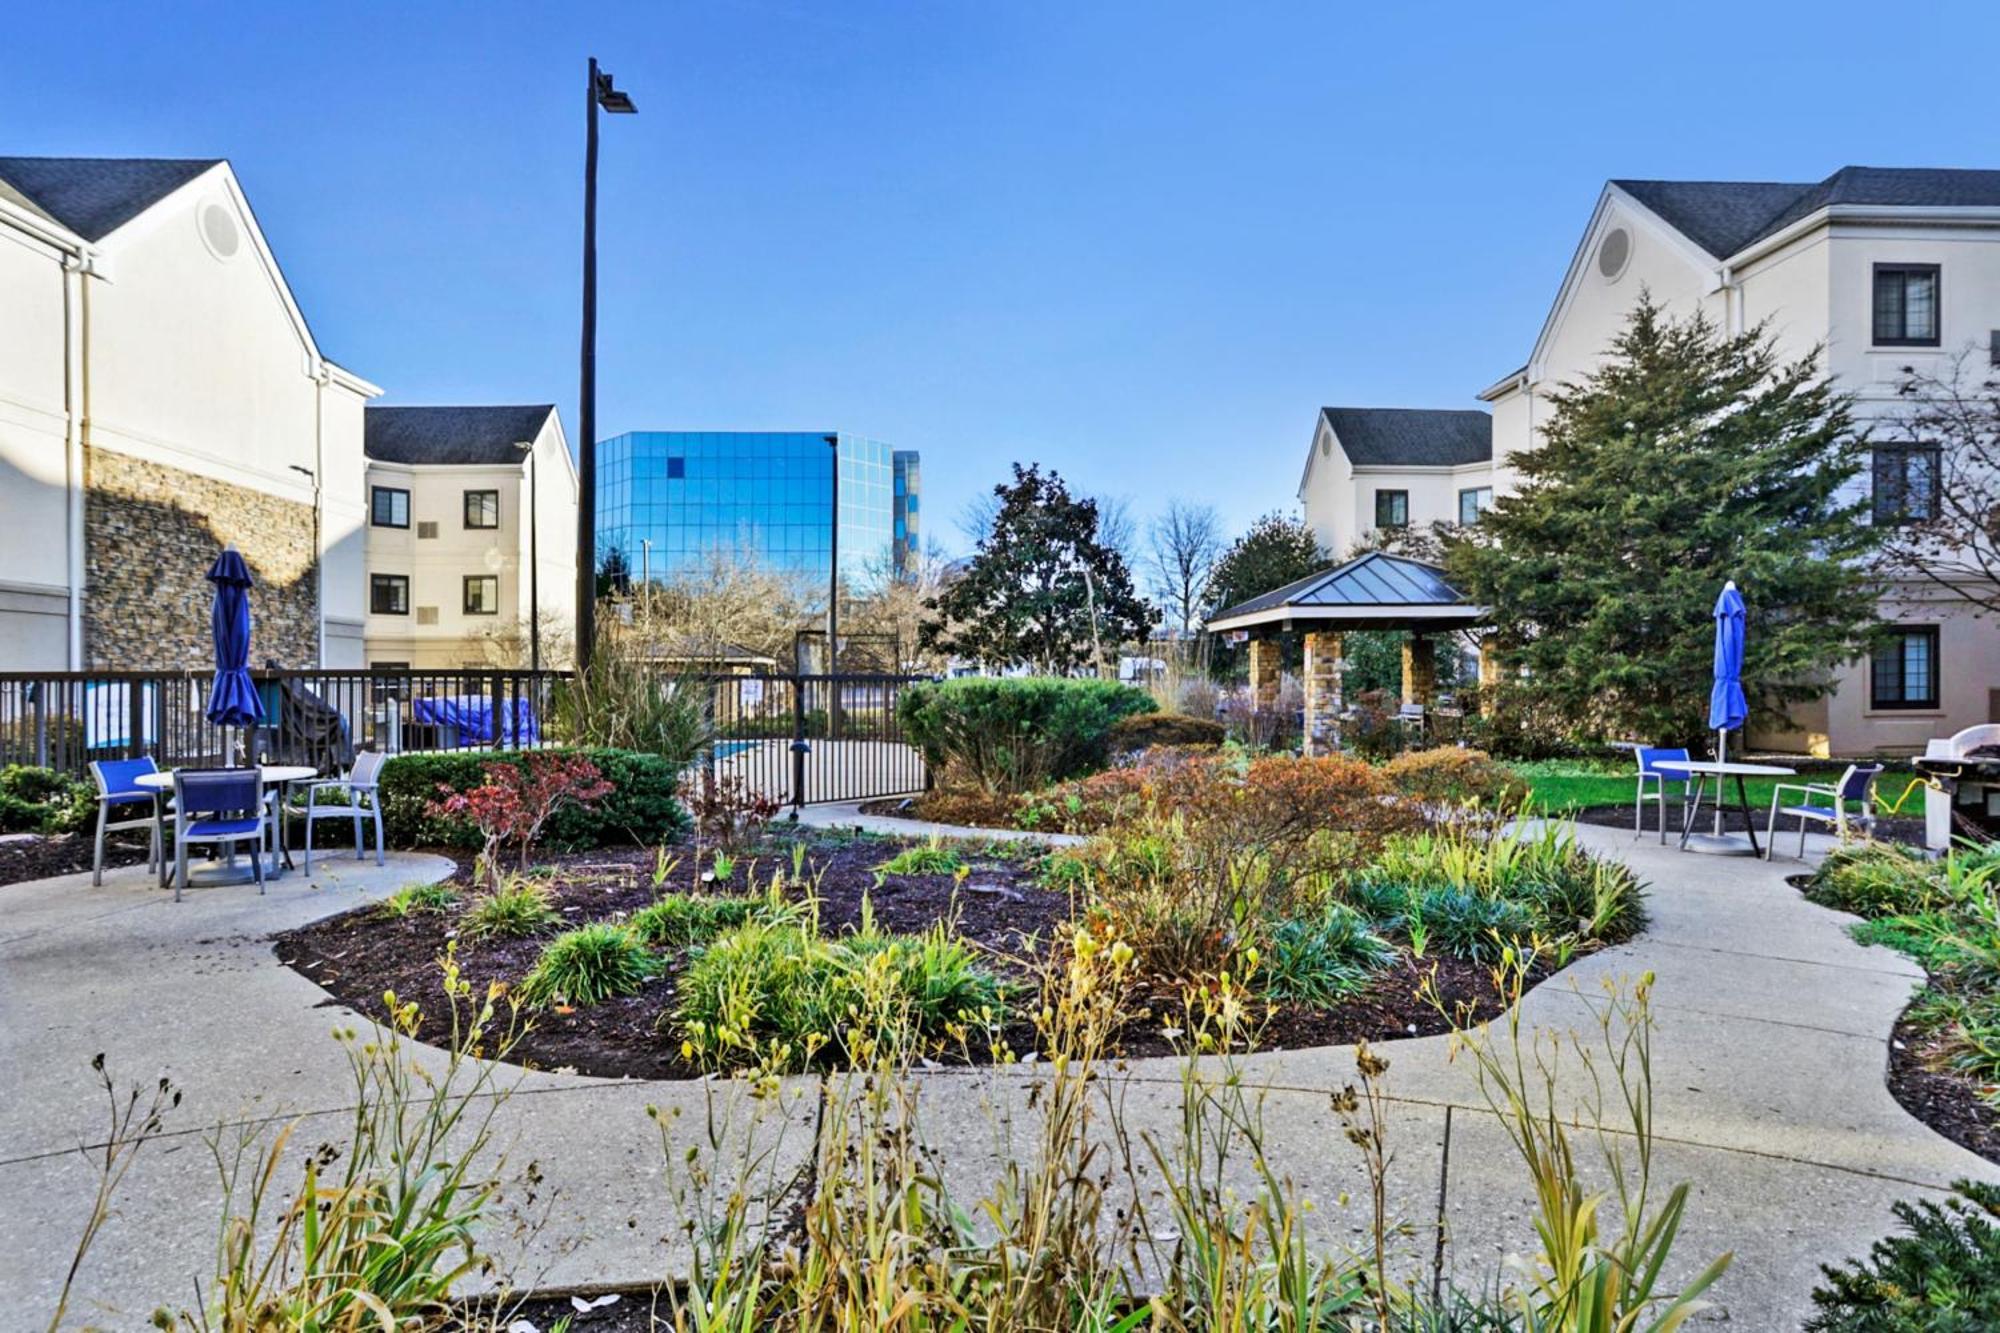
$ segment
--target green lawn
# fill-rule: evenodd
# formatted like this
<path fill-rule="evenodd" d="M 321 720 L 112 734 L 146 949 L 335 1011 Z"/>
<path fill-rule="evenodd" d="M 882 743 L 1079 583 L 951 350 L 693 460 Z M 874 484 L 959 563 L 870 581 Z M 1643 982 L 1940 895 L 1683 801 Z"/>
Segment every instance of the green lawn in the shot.
<path fill-rule="evenodd" d="M 1526 785 L 1537 808 L 1559 813 L 1595 806 L 1621 805 L 1629 809 L 1634 800 L 1635 772 L 1629 769 L 1621 771 L 1582 761 L 1549 761 L 1510 765 Z M 1778 781 L 1829 784 L 1837 780 L 1837 772 L 1811 772 L 1791 779 L 1748 779 L 1744 786 L 1752 809 L 1768 810 Z M 1902 794 L 1911 777 L 1906 773 L 1885 773 L 1877 787 L 1877 800 L 1885 814 Z M 1726 789 L 1725 799 L 1733 805 L 1736 793 L 1733 778 Z M 1703 794 L 1705 808 L 1713 798 L 1713 784 Z M 1676 800 L 1680 792 L 1678 785 L 1669 787 L 1670 802 Z M 1911 814 L 1914 808 L 1906 806 L 1902 813 Z"/>

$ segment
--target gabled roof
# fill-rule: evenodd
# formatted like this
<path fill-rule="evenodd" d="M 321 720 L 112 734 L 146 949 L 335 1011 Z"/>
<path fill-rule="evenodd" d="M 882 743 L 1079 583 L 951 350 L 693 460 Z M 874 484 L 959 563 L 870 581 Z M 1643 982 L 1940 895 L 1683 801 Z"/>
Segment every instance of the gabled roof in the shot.
<path fill-rule="evenodd" d="M 1877 168 L 1849 166 L 1816 183 L 1619 180 L 1611 181 L 1717 259 L 1727 258 L 1822 208 L 1843 205 L 1925 207 L 2000 207 L 2000 171 L 1921 168 Z"/>
<path fill-rule="evenodd" d="M 411 465 L 521 465 L 525 458 L 517 444 L 536 441 L 555 406 L 542 404 L 481 406 L 368 406 L 365 411 L 364 451 L 370 460 Z"/>
<path fill-rule="evenodd" d="M 1491 416 L 1481 410 L 1453 410 L 1325 407 L 1321 414 L 1354 465 L 1459 466 L 1492 460 Z"/>
<path fill-rule="evenodd" d="M 1470 627 L 1484 619 L 1484 609 L 1468 605 L 1436 566 L 1376 551 L 1221 610 L 1205 621 L 1210 632 L 1294 623 L 1313 628 L 1393 628 L 1399 625 L 1432 628 Z"/>
<path fill-rule="evenodd" d="M 87 241 L 96 242 L 217 164 L 223 159 L 179 159 L 0 157 L 0 179 L 46 216 Z"/>

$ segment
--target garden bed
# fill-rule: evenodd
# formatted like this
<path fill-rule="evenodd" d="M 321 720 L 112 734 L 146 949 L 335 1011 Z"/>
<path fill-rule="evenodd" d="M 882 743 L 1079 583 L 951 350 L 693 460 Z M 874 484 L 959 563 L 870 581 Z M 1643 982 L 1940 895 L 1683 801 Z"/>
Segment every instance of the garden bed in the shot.
<path fill-rule="evenodd" d="M 2000 1163 L 2000 1111 L 1980 1099 L 1974 1085 L 1965 1078 L 1934 1070 L 1924 1054 L 1936 1038 L 1924 1032 L 1906 1009 L 1893 1031 L 1888 1066 L 1888 1088 L 1901 1106 L 1923 1124 L 1962 1147 L 1993 1162 Z"/>
<path fill-rule="evenodd" d="M 40 834 L 29 833 L 0 837 L 0 887 L 89 871 L 94 859 L 94 834 L 74 833 Z M 149 859 L 145 834 L 107 836 L 105 869 L 144 864 Z"/>
<path fill-rule="evenodd" d="M 1032 986 L 1034 967 L 1072 911 L 1070 896 L 1037 883 L 1039 848 L 974 848 L 962 885 L 950 874 L 878 874 L 878 867 L 902 850 L 929 846 L 919 841 L 816 834 L 804 835 L 822 931 L 836 937 L 861 925 L 864 898 L 877 928 L 917 936 L 942 921 L 1005 980 Z M 398 914 L 373 904 L 282 935 L 275 941 L 278 959 L 326 990 L 330 999 L 380 1021 L 387 991 L 441 1022 L 448 1010 L 438 960 L 454 942 L 464 977 L 481 993 L 490 980 L 515 984 L 531 970 L 551 934 L 484 940 L 468 937 L 459 916 L 475 892 L 469 861 L 461 860 L 449 883 L 461 897 L 457 906 Z M 1444 1005 L 1490 1018 L 1504 1006 L 1488 967 L 1434 952 L 1418 960 L 1399 944 L 1392 960 L 1361 989 L 1330 1005 L 1279 1002 L 1257 1006 L 1262 1049 L 1291 1049 L 1440 1033 L 1450 1024 L 1420 989 L 1428 975 Z M 540 1009 L 509 1059 L 526 1067 L 608 1077 L 686 1079 L 706 1072 L 682 1054 L 679 1036 L 661 1018 L 673 1009 L 689 957 L 682 951 L 633 994 L 588 1004 Z M 653 852 L 631 851 L 566 854 L 549 861 L 547 879 L 564 928 L 626 918 L 663 896 L 655 886 Z M 703 884 L 691 856 L 684 856 L 664 884 L 665 893 L 764 893 L 773 872 L 789 871 L 791 838 L 775 835 L 738 861 L 731 885 Z M 1164 989 L 1136 1001 L 1137 1016 L 1118 1037 L 1119 1053 L 1130 1056 L 1172 1055 L 1182 1006 L 1178 995 Z M 999 1032 L 1005 1047 L 1020 1055 L 1037 1049 L 1032 1024 L 1017 1016 Z M 980 1064 L 992 1060 L 990 1045 L 976 1040 L 946 1059 Z"/>
<path fill-rule="evenodd" d="M 1925 828 L 1922 817 L 1878 817 L 1873 832 L 1877 840 L 1919 847 L 1924 844 Z M 1633 828 L 1633 808 L 1629 800 L 1621 805 L 1598 805 L 1572 810 L 1566 815 L 1579 823 L 1629 830 Z M 1723 810 L 1723 832 L 1740 834 L 1753 827 L 1761 845 L 1767 833 L 1768 807 L 1754 811 L 1749 826 L 1739 810 Z M 1797 846 L 1797 824 L 1787 817 L 1781 818 L 1777 841 L 1781 858 Z M 1670 803 L 1667 818 L 1669 843 L 1678 840 L 1681 826 L 1680 811 Z M 1658 837 L 1658 807 L 1649 801 L 1644 810 L 1645 832 Z M 1696 833 L 1710 831 L 1714 826 L 1714 808 L 1705 803 L 1697 818 Z M 1808 831 L 1820 835 L 1828 830 L 1816 824 Z"/>

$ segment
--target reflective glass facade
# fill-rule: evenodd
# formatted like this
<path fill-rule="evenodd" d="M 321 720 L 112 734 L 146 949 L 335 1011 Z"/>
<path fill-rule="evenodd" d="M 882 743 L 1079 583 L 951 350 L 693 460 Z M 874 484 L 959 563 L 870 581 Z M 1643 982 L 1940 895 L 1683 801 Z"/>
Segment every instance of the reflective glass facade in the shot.
<path fill-rule="evenodd" d="M 920 460 L 917 451 L 899 450 L 893 452 L 893 481 L 892 532 L 894 558 L 897 569 L 908 570 L 921 551 L 920 502 Z"/>
<path fill-rule="evenodd" d="M 648 563 L 656 581 L 707 561 L 714 552 L 733 553 L 766 565 L 826 577 L 830 562 L 834 454 L 839 468 L 838 543 L 842 577 L 861 584 L 896 558 L 897 459 L 917 456 L 871 439 L 835 432 L 631 432 L 598 443 L 597 548 L 600 567 L 614 549 L 635 578 Z"/>

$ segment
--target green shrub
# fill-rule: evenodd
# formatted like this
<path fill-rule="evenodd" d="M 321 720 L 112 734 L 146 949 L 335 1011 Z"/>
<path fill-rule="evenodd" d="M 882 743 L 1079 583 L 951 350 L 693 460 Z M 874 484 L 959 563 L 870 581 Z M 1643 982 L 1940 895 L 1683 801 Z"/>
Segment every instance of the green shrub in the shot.
<path fill-rule="evenodd" d="M 867 1060 L 885 1052 L 921 1053 L 968 1041 L 975 1030 L 999 1023 L 1004 1008 L 999 984 L 964 944 L 940 927 L 920 937 L 887 934 L 866 923 L 859 933 L 829 940 L 807 925 L 751 921 L 700 949 L 681 981 L 673 1021 L 683 1039 L 683 1054 L 704 1066 L 793 1073 L 830 1060 Z"/>
<path fill-rule="evenodd" d="M 1869 918 L 1921 914 L 1939 897 L 1935 866 L 1921 852 L 1895 844 L 1869 842 L 1838 847 L 1819 865 L 1804 893 L 1810 902 Z"/>
<path fill-rule="evenodd" d="M 1264 992 L 1272 998 L 1328 1005 L 1365 987 L 1372 975 L 1393 960 L 1394 951 L 1359 912 L 1340 904 L 1331 904 L 1314 916 L 1280 921 L 1270 932 L 1269 945 L 1259 974 Z"/>
<path fill-rule="evenodd" d="M 1120 718 L 1110 729 L 1109 750 L 1113 755 L 1127 754 L 1160 746 L 1185 747 L 1220 747 L 1228 735 L 1225 725 L 1217 720 L 1174 713 L 1149 712 L 1131 714 Z"/>
<path fill-rule="evenodd" d="M 418 914 L 443 912 L 458 902 L 457 892 L 447 883 L 428 884 L 413 884 L 404 886 L 382 902 L 380 910 L 387 915 L 400 918 Z"/>
<path fill-rule="evenodd" d="M 534 1007 L 560 1002 L 585 1005 L 634 993 L 662 967 L 634 932 L 622 925 L 599 922 L 564 932 L 546 945 L 532 970 L 521 981 L 516 991 L 523 1002 Z"/>
<path fill-rule="evenodd" d="M 708 942 L 718 935 L 756 920 L 770 922 L 784 919 L 795 911 L 781 901 L 762 898 L 672 894 L 636 912 L 629 920 L 630 929 L 649 945 L 662 950 L 678 950 Z"/>
<path fill-rule="evenodd" d="M 1411 916 L 1409 904 L 1416 904 L 1415 917 L 1448 952 L 1460 953 L 1459 944 L 1470 943 L 1475 951 L 1461 956 L 1487 962 L 1493 955 L 1491 931 L 1510 941 L 1533 935 L 1609 944 L 1628 938 L 1644 925 L 1643 886 L 1624 865 L 1592 856 L 1576 843 L 1572 826 L 1551 821 L 1518 823 L 1499 830 L 1457 825 L 1388 840 L 1375 860 L 1352 879 L 1354 899 L 1379 917 Z"/>
<path fill-rule="evenodd" d="M 907 739 L 920 748 L 945 785 L 964 784 L 992 791 L 1023 792 L 1103 766 L 1107 761 L 1111 729 L 1123 717 L 1150 712 L 1157 706 L 1146 692 L 1120 683 L 1098 679 L 971 677 L 911 685 L 902 692 L 897 713 Z"/>
<path fill-rule="evenodd" d="M 536 934 L 561 920 L 548 888 L 537 880 L 518 875 L 511 877 L 497 892 L 480 897 L 465 913 L 461 922 L 462 933 L 473 938 L 520 937 Z"/>
<path fill-rule="evenodd" d="M 664 670 L 646 657 L 646 646 L 615 626 L 606 626 L 594 647 L 588 670 L 559 679 L 552 688 L 550 725 L 552 733 L 571 746 L 632 751 L 658 756 L 679 769 L 694 761 L 713 737 L 713 687 L 705 680 Z"/>
<path fill-rule="evenodd" d="M 79 832 L 94 827 L 97 806 L 96 789 L 92 783 L 76 781 L 48 768 L 11 764 L 0 768 L 0 833 L 36 832 L 53 834 Z M 130 817 L 121 810 L 119 817 Z"/>
<path fill-rule="evenodd" d="M 1812 1333 L 1971 1333 L 2000 1327 L 2000 1186 L 1962 1179 L 1942 1206 L 1930 1200 L 1894 1203 L 1892 1210 L 1905 1232 L 1876 1242 L 1865 1259 L 1821 1268 L 1826 1281 L 1811 1294 L 1816 1311 L 1803 1326 Z"/>
<path fill-rule="evenodd" d="M 945 845 L 940 839 L 933 838 L 927 842 L 907 847 L 876 868 L 884 874 L 917 875 L 952 874 L 964 868 L 965 862 L 954 848 Z"/>
<path fill-rule="evenodd" d="M 1483 751 L 1455 746 L 1442 746 L 1400 754 L 1384 764 L 1383 772 L 1398 792 L 1428 804 L 1451 806 L 1473 804 L 1488 810 L 1499 809 L 1511 790 L 1520 795 L 1526 787 L 1504 766 L 1496 762 Z"/>
<path fill-rule="evenodd" d="M 653 846 L 684 837 L 690 820 L 677 795 L 680 766 L 657 755 L 610 749 L 576 751 L 474 751 L 398 755 L 382 767 L 380 793 L 388 841 L 395 846 L 438 846 L 476 850 L 483 844 L 477 829 L 467 820 L 437 817 L 430 809 L 442 785 L 463 793 L 483 784 L 485 767 L 492 763 L 524 764 L 529 753 L 576 754 L 591 761 L 613 790 L 589 809 L 572 806 L 559 810 L 543 829 L 542 843 L 562 851 L 631 844 Z"/>

